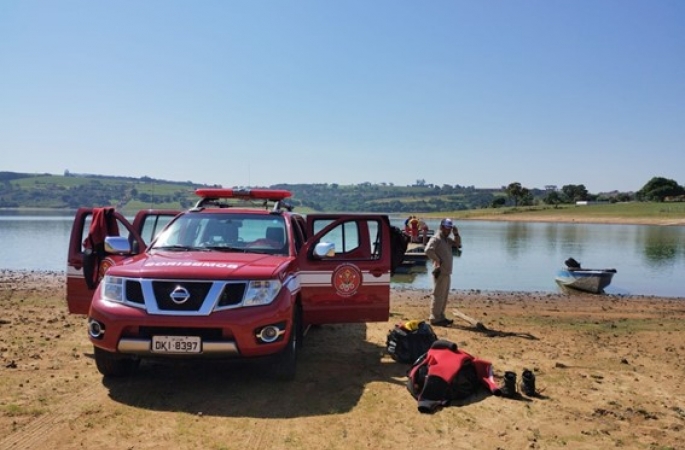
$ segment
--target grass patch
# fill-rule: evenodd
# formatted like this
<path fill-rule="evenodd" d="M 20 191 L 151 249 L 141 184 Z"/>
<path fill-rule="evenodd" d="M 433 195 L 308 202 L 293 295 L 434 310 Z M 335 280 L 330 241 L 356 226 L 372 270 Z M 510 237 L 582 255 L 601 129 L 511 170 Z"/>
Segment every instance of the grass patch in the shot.
<path fill-rule="evenodd" d="M 528 323 L 534 326 L 540 326 L 553 327 L 557 329 L 564 329 L 570 331 L 577 331 L 597 333 L 600 332 L 608 332 L 616 334 L 625 334 L 641 332 L 658 332 L 679 331 L 683 325 L 679 320 L 662 318 L 655 318 L 633 319 L 628 318 L 610 319 L 581 319 L 577 317 L 559 317 L 547 315 L 542 316 L 531 316 L 520 321 L 520 326 L 524 326 Z"/>
<path fill-rule="evenodd" d="M 685 219 L 685 203 L 637 202 L 627 202 L 619 203 L 594 204 L 578 206 L 574 205 L 561 205 L 556 208 L 552 206 L 508 207 L 460 211 L 453 211 L 446 214 L 457 219 L 480 219 L 495 218 L 505 216 L 509 218 L 519 215 L 540 220 L 547 218 L 563 218 L 577 220 L 605 220 L 609 219 L 640 220 L 651 219 L 668 220 Z M 430 217 L 437 217 L 441 215 L 431 214 Z"/>
<path fill-rule="evenodd" d="M 4 416 L 9 417 L 38 417 L 45 413 L 45 409 L 31 406 L 23 406 L 15 404 L 9 404 L 0 406 L 0 410 Z"/>

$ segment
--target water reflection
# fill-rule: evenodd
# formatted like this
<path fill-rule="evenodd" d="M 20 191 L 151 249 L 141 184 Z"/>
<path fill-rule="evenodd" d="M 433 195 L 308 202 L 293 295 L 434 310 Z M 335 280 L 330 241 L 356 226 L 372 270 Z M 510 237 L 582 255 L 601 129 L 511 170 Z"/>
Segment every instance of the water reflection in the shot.
<path fill-rule="evenodd" d="M 676 297 L 685 297 L 685 289 L 682 285 L 682 279 L 685 275 L 685 227 L 560 223 L 462 221 L 458 224 L 463 242 L 463 257 L 454 260 L 453 290 L 500 290 L 554 292 L 561 291 L 554 281 L 556 272 L 567 258 L 572 257 L 588 268 L 616 268 L 618 272 L 605 292 L 620 295 L 654 295 Z M 424 289 L 432 287 L 429 275 L 419 273 L 411 277 L 393 278 L 395 285 Z M 428 221 L 429 227 L 436 228 L 439 221 Z"/>
<path fill-rule="evenodd" d="M 529 229 L 523 222 L 510 222 L 506 224 L 506 231 L 505 235 L 506 243 L 506 250 L 510 257 L 517 259 L 522 254 L 524 254 L 529 247 L 529 239 L 530 241 Z"/>
<path fill-rule="evenodd" d="M 462 237 L 463 255 L 455 258 L 452 288 L 459 290 L 560 292 L 554 280 L 556 272 L 567 258 L 572 257 L 581 262 L 585 267 L 616 268 L 618 272 L 606 292 L 610 294 L 654 295 L 685 298 L 685 227 L 618 225 L 469 221 L 458 221 L 457 225 Z M 0 241 L 3 247 L 0 257 L 0 269 L 17 269 L 65 271 L 66 251 L 73 214 L 11 213 L 0 211 Z M 432 282 L 426 267 L 419 267 L 391 279 L 394 287 L 430 289 Z M 439 220 L 427 220 L 430 229 L 437 229 Z M 404 217 L 393 218 L 393 225 L 402 225 Z"/>
<path fill-rule="evenodd" d="M 682 259 L 685 252 L 685 244 L 675 227 L 669 227 L 665 230 L 661 230 L 653 228 L 646 228 L 641 231 L 638 241 L 642 241 L 644 246 L 644 252 L 645 262 L 651 266 L 656 267 L 668 266 L 679 258 Z"/>

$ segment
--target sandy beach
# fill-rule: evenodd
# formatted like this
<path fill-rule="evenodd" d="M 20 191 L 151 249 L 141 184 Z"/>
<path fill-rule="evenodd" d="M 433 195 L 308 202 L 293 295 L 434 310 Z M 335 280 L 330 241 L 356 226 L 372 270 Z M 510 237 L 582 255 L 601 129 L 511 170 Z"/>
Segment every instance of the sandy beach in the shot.
<path fill-rule="evenodd" d="M 0 449 L 50 448 L 149 449 L 365 448 L 388 449 L 396 447 L 506 449 L 593 449 L 604 448 L 653 449 L 681 449 L 685 423 L 685 299 L 643 297 L 452 291 L 448 311 L 455 309 L 483 323 L 488 330 L 478 330 L 460 319 L 450 328 L 436 328 L 439 337 L 455 342 L 466 351 L 493 363 L 498 382 L 505 371 L 534 370 L 539 396 L 507 398 L 481 394 L 462 404 L 446 407 L 431 415 L 421 414 L 405 386 L 407 366 L 393 361 L 385 351 L 386 335 L 395 323 L 427 317 L 429 295 L 427 291 L 393 290 L 390 321 L 382 323 L 326 326 L 310 330 L 300 357 L 297 381 L 281 384 L 267 379 L 257 365 L 220 362 L 144 362 L 135 378 L 120 380 L 102 379 L 95 367 L 85 329 L 85 317 L 67 314 L 64 297 L 64 273 L 0 272 Z"/>

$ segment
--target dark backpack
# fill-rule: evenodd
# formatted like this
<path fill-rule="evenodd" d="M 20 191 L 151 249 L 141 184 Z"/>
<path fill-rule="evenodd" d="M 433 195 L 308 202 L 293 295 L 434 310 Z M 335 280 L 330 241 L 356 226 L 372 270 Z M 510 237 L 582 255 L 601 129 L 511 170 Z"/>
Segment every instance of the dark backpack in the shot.
<path fill-rule="evenodd" d="M 414 331 L 409 329 L 403 324 L 399 324 L 392 330 L 388 333 L 386 343 L 387 351 L 395 361 L 408 364 L 414 363 L 421 355 L 425 354 L 434 342 L 437 341 L 437 337 L 430 325 L 425 322 L 419 322 L 417 327 Z"/>

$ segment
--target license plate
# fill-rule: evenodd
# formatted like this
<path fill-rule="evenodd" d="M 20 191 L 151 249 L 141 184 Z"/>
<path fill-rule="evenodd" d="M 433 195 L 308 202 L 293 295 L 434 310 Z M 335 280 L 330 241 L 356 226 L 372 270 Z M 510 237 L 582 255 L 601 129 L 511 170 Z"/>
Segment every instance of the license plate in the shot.
<path fill-rule="evenodd" d="M 196 336 L 152 336 L 152 352 L 157 353 L 173 353 L 177 354 L 200 353 L 202 347 L 201 342 L 201 338 Z"/>

